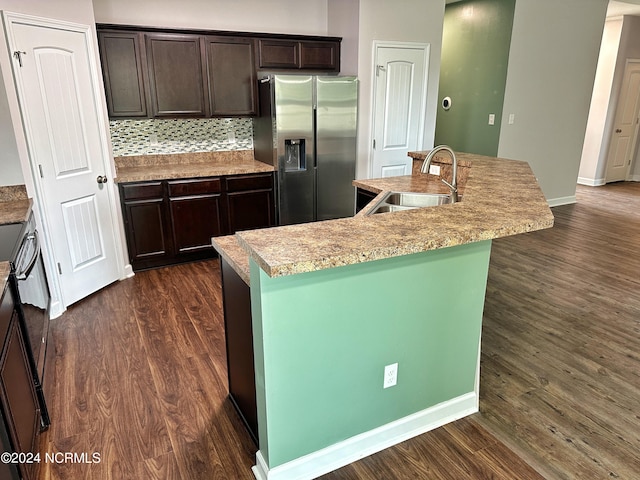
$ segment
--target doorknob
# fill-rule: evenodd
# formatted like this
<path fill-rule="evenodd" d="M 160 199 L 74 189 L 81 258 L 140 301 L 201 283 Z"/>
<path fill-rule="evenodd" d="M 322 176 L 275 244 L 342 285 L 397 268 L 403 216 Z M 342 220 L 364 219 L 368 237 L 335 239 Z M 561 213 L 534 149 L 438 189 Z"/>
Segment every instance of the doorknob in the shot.
<path fill-rule="evenodd" d="M 107 183 L 108 179 L 106 176 L 98 176 L 97 178 L 97 182 L 98 184 L 102 184 Z"/>
<path fill-rule="evenodd" d="M 616 133 L 620 133 L 623 131 L 620 129 L 616 129 L 615 131 Z"/>

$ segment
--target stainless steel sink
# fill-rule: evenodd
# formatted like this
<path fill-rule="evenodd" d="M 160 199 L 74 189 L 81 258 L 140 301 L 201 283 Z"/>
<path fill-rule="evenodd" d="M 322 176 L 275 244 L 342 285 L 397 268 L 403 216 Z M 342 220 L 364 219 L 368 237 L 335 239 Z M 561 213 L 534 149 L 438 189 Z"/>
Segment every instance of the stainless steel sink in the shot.
<path fill-rule="evenodd" d="M 418 193 L 412 192 L 399 192 L 391 191 L 375 204 L 371 209 L 367 215 L 390 212 L 400 211 L 419 208 L 438 206 L 452 203 L 451 194 Z M 461 201 L 461 196 L 459 196 L 458 201 Z"/>

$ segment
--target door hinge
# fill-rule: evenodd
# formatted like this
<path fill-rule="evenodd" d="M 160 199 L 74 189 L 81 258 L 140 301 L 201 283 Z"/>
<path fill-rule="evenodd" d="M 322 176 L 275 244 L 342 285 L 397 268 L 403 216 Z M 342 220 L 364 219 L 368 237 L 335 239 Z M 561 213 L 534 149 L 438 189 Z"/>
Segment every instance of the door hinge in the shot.
<path fill-rule="evenodd" d="M 44 178 L 42 166 L 41 164 L 38 165 L 39 173 L 41 178 Z"/>
<path fill-rule="evenodd" d="M 26 52 L 24 51 L 14 51 L 13 55 L 16 60 L 17 58 L 20 67 L 24 66 L 23 65 L 22 59 L 22 55 L 26 55 Z"/>
<path fill-rule="evenodd" d="M 59 274 L 62 274 L 62 270 L 61 265 L 58 261 L 57 265 Z"/>

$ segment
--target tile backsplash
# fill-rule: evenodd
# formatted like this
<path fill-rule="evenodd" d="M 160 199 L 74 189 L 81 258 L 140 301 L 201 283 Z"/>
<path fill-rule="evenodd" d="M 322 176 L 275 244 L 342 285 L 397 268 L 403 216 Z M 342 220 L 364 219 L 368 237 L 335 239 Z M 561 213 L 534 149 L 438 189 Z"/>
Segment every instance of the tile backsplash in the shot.
<path fill-rule="evenodd" d="M 113 120 L 109 122 L 114 157 L 133 155 L 166 154 L 173 153 L 239 150 L 253 150 L 253 124 L 251 119 L 243 118 L 215 118 L 213 119 L 175 119 Z"/>

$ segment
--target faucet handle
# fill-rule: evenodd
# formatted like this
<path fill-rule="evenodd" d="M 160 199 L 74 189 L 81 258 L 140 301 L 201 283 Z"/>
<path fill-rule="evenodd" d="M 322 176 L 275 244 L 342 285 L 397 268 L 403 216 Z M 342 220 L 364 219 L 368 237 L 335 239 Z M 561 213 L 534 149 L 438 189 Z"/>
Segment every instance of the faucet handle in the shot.
<path fill-rule="evenodd" d="M 447 181 L 445 179 L 441 178 L 441 180 L 444 184 L 448 186 L 452 193 L 457 193 L 458 190 L 457 187 L 455 187 Z"/>

